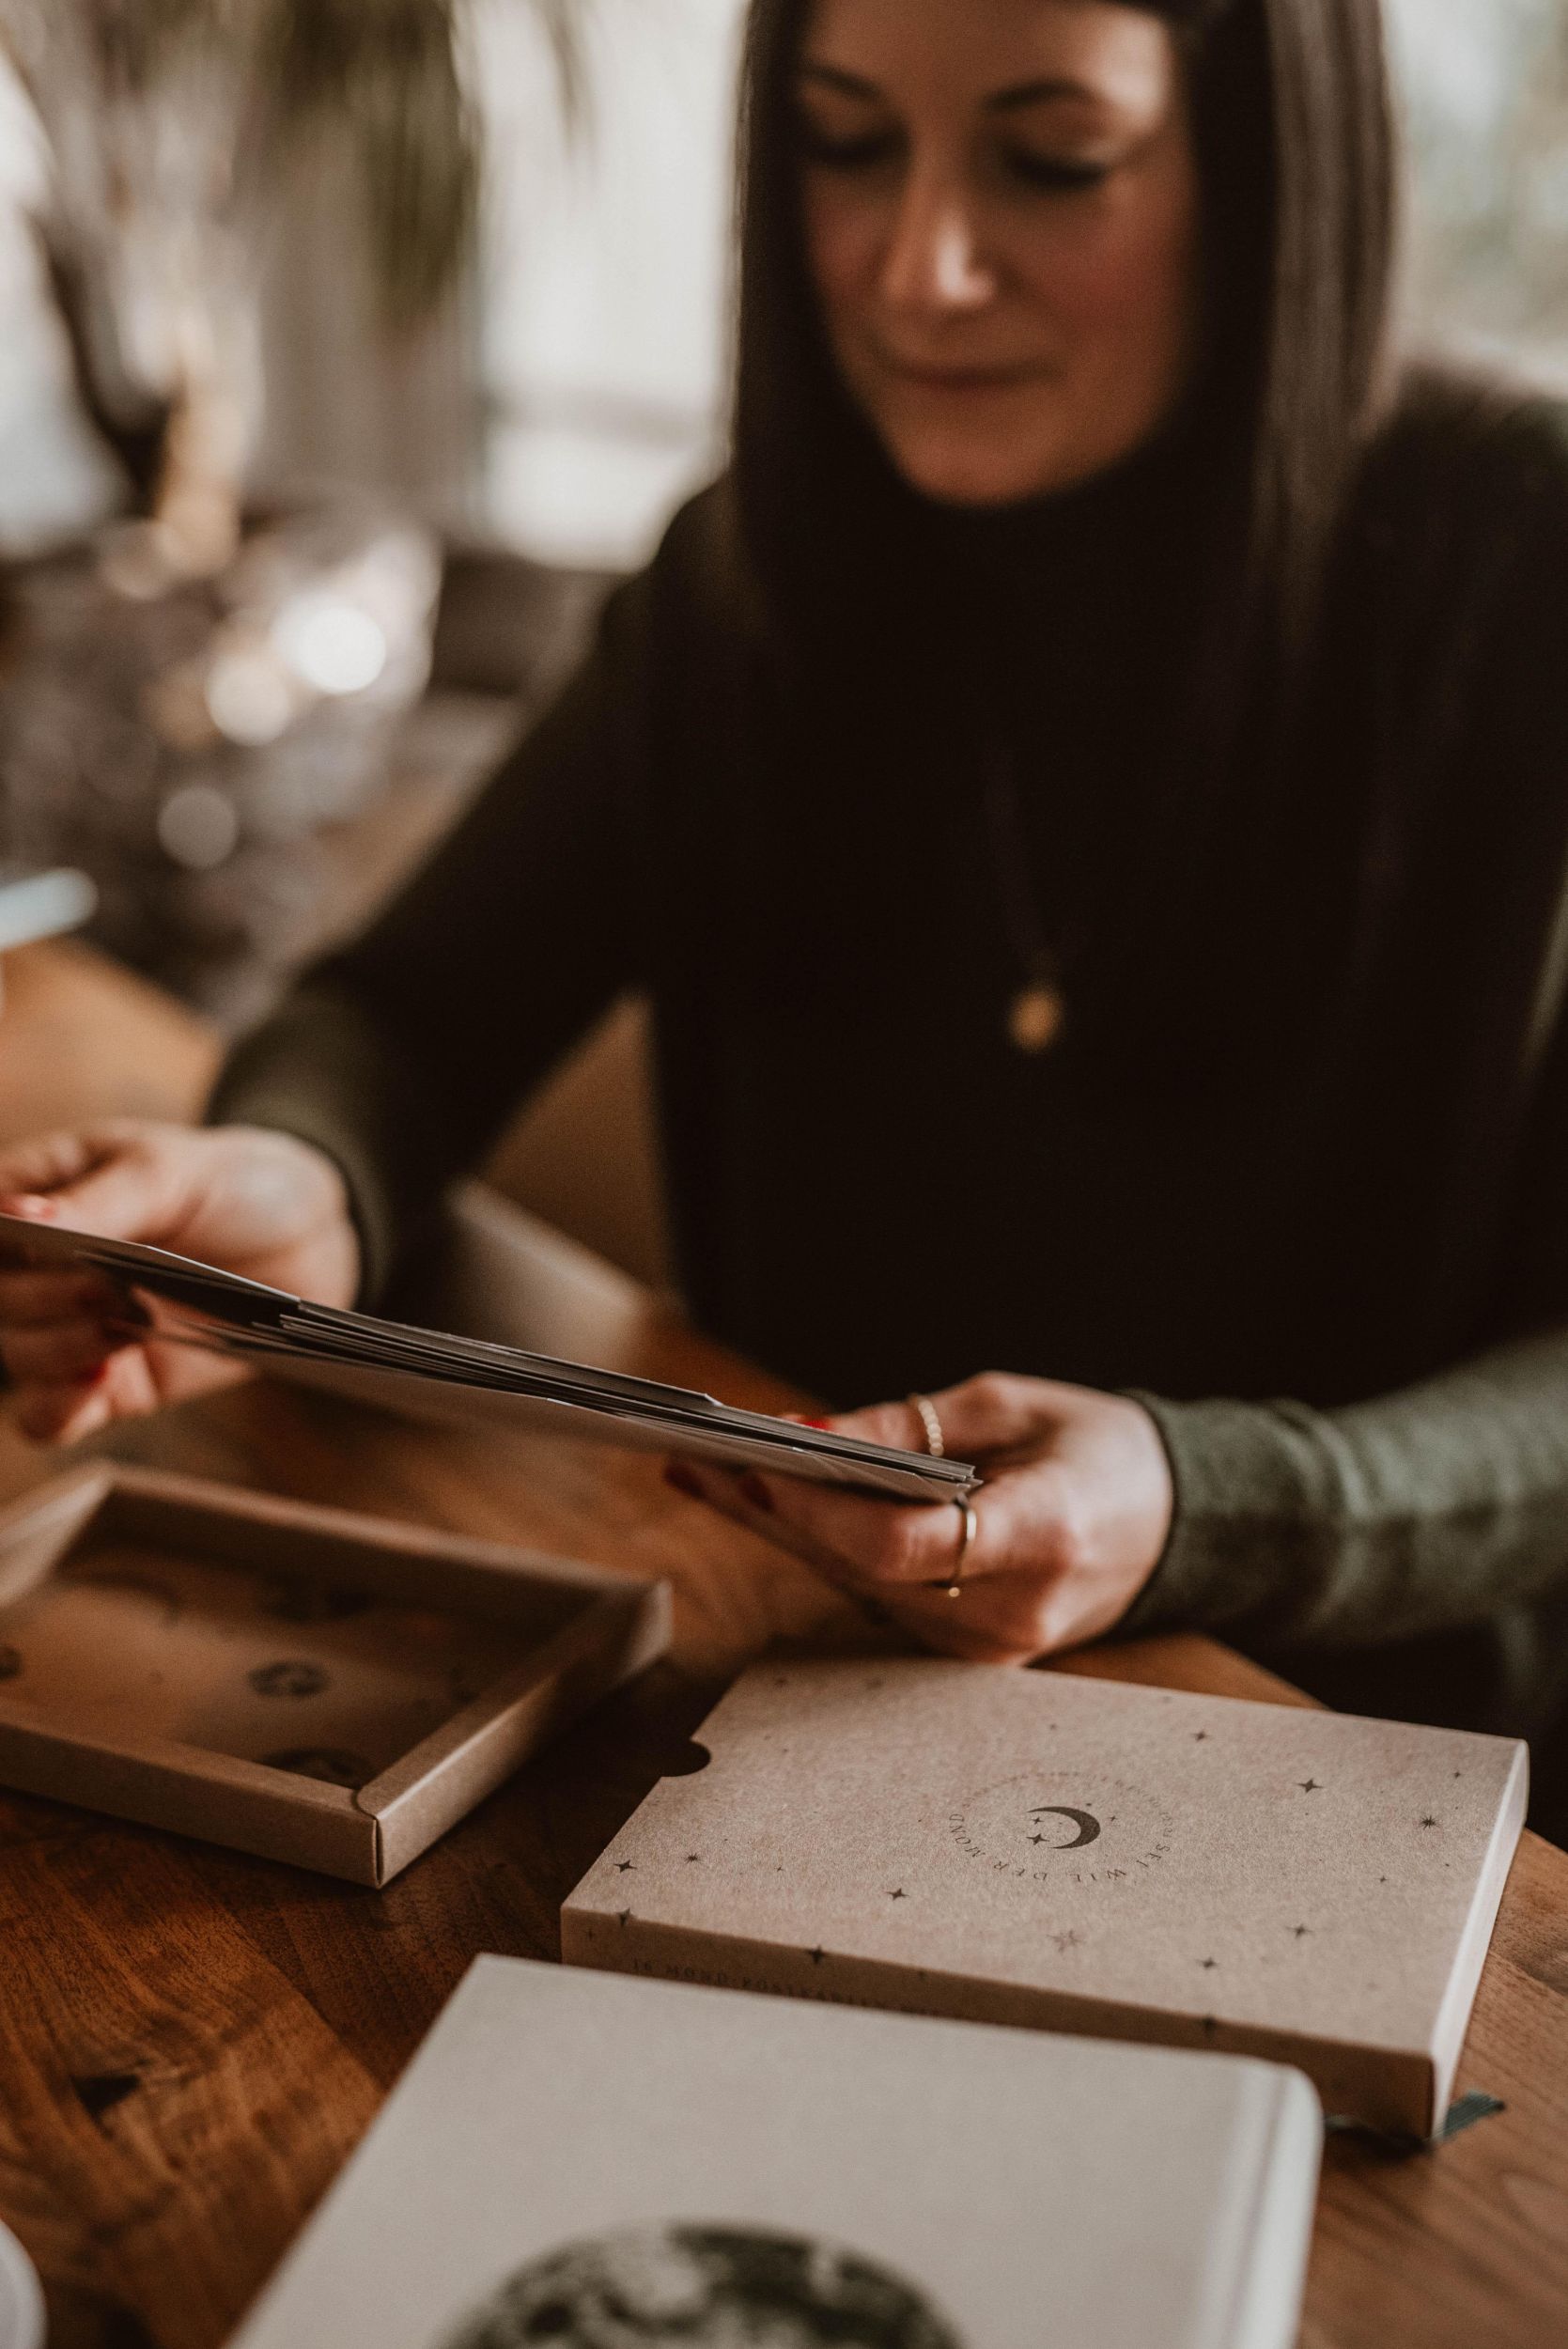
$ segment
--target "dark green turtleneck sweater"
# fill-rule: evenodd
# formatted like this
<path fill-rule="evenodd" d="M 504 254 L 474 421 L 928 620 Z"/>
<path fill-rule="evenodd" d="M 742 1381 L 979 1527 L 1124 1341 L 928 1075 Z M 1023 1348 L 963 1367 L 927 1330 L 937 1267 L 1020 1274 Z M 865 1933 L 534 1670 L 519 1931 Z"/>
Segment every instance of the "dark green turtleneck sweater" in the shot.
<path fill-rule="evenodd" d="M 1295 747 L 1298 856 L 1275 861 L 1219 972 L 1265 1046 L 1239 1069 L 1220 1045 L 1227 996 L 1174 946 L 1136 957 L 1165 749 L 1163 687 L 1188 651 L 1178 528 L 1150 546 L 1136 474 L 1021 534 L 1039 599 L 1019 613 L 1012 552 L 956 533 L 942 558 L 942 628 L 893 693 L 869 614 L 864 656 L 815 690 L 769 658 L 729 567 L 723 485 L 678 517 L 652 568 L 612 599 L 591 661 L 422 876 L 360 941 L 318 969 L 229 1063 L 211 1112 L 305 1135 L 344 1166 L 377 1282 L 446 1179 L 477 1159 L 523 1095 L 621 990 L 652 997 L 669 1195 L 692 1313 L 712 1332 L 845 1408 L 999 1367 L 1140 1392 L 1157 1419 L 1176 1474 L 1176 1526 L 1131 1627 L 1209 1627 L 1340 1700 L 1548 1738 L 1568 1700 L 1568 425 L 1546 405 L 1503 412 L 1427 387 L 1387 430 L 1346 534 L 1330 622 Z M 1083 962 L 1069 1049 L 1026 1059 L 1003 1032 L 1020 952 L 983 804 L 994 741 L 1008 745 L 1027 881 L 1042 920 Z M 1152 1059 L 1119 1037 L 1110 973 L 1131 954 L 1142 999 L 1181 1049 Z"/>

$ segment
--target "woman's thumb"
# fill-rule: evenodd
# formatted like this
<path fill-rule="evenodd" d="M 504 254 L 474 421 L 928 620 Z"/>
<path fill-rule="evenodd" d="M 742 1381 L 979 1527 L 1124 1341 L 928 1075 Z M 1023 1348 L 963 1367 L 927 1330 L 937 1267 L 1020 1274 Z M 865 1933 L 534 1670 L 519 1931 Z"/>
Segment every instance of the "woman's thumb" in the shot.
<path fill-rule="evenodd" d="M 179 1186 L 157 1155 L 124 1140 L 80 1135 L 51 1136 L 0 1155 L 0 1209 L 41 1222 L 107 1237 L 155 1241 L 174 1225 L 180 1208 Z"/>

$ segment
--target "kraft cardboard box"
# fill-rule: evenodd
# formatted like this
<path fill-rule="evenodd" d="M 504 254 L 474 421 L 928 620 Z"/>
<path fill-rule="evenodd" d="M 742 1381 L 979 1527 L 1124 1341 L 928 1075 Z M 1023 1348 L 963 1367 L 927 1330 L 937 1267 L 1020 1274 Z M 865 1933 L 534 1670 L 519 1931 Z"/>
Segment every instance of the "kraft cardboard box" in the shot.
<path fill-rule="evenodd" d="M 484 1956 L 469 1971 L 365 2140 L 240 2333 L 232 2349 L 512 2349 L 529 2341 L 591 2349 L 1287 2349 L 1296 2339 L 1320 2153 L 1321 2115 L 1308 2082 L 1277 2066 L 746 1997 Z"/>
<path fill-rule="evenodd" d="M 57 1480 L 0 1515 L 0 1783 L 379 1886 L 387 1883 L 569 1719 L 663 1651 L 670 1632 L 668 1586 L 564 1560 L 163 1474 L 106 1467 Z"/>
<path fill-rule="evenodd" d="M 1527 1753 L 1513 1741 L 1052 1674 L 938 1661 L 762 1665 L 742 1677 L 697 1734 L 708 1766 L 660 1783 L 565 1904 L 562 1952 L 573 1964 L 1000 2022 L 1251 2053 L 1297 2065 L 1315 2080 L 1328 2110 L 1388 2131 L 1427 2138 L 1442 2124 L 1483 1961 L 1526 1808 Z"/>

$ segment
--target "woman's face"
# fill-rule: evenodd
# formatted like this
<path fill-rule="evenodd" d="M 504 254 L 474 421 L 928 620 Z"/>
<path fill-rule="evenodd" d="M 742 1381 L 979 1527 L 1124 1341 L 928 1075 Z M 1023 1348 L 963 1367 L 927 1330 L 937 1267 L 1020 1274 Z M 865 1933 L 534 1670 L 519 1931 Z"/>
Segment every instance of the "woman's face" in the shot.
<path fill-rule="evenodd" d="M 1198 305 L 1197 178 L 1180 63 L 1172 32 L 1160 19 L 1110 0 L 815 0 L 808 16 L 798 82 L 808 258 L 843 381 L 906 480 L 931 499 L 957 505 L 997 506 L 1066 489 L 1115 464 L 1148 440 L 1180 399 L 1192 364 Z"/>

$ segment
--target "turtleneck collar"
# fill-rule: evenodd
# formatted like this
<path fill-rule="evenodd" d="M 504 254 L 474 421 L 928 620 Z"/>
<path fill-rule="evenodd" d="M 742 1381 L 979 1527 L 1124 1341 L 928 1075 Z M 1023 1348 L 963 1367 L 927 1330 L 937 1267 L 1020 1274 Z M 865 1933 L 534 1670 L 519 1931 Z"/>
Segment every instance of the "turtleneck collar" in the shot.
<path fill-rule="evenodd" d="M 1131 696 L 1151 706 L 1165 701 L 1190 647 L 1203 602 L 1193 577 L 1201 544 L 1192 465 L 1184 436 L 1170 430 L 1105 473 L 1063 491 L 998 507 L 951 508 L 903 491 L 912 597 L 924 617 L 917 631 L 965 693 L 981 697 L 987 730 L 1031 731 L 1043 715 L 1036 697 L 1048 681 L 1054 700 L 1087 705 Z"/>

